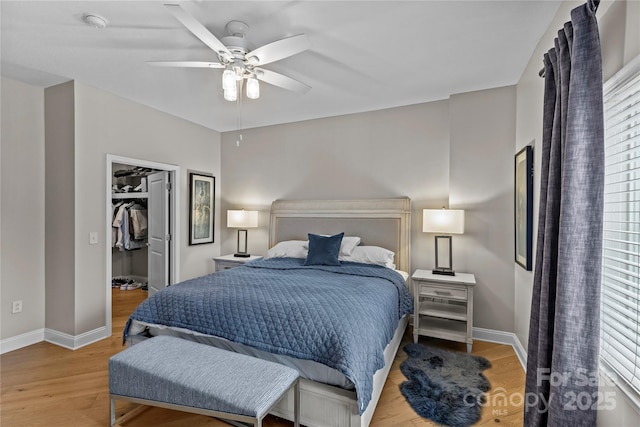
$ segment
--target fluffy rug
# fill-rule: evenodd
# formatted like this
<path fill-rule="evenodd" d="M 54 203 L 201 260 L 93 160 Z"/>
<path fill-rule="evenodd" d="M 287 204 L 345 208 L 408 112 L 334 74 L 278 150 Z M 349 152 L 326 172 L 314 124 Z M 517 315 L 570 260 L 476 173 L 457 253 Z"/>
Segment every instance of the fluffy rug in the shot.
<path fill-rule="evenodd" d="M 490 389 L 490 384 L 482 372 L 492 366 L 486 358 L 465 353 L 449 351 L 417 344 L 410 343 L 403 347 L 409 358 L 401 364 L 401 370 L 408 380 L 400 385 L 401 391 L 411 406 L 418 414 L 435 422 L 452 427 L 467 427 L 477 422 L 481 416 L 481 408 L 484 401 L 484 393 Z"/>

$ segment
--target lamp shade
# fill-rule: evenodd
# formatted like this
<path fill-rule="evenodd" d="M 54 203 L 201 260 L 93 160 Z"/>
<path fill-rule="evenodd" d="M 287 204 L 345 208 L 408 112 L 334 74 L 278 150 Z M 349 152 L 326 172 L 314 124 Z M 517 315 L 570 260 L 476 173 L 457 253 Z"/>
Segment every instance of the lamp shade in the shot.
<path fill-rule="evenodd" d="M 227 210 L 227 227 L 232 228 L 256 228 L 258 225 L 258 211 L 238 210 Z"/>
<path fill-rule="evenodd" d="M 423 209 L 423 232 L 430 233 L 437 233 L 460 234 L 464 234 L 464 210 L 438 209 Z"/>

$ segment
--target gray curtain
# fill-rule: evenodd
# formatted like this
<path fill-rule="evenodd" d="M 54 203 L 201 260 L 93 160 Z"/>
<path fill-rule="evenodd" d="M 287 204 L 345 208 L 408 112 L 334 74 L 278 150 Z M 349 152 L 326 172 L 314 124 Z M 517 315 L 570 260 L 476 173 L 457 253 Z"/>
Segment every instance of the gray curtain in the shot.
<path fill-rule="evenodd" d="M 602 66 L 598 29 L 595 13 L 599 1 L 591 1 L 571 11 L 571 21 L 559 31 L 554 47 L 544 57 L 545 84 L 539 217 L 527 364 L 524 425 L 529 426 L 596 426 L 598 360 L 604 169 L 603 95 Z"/>

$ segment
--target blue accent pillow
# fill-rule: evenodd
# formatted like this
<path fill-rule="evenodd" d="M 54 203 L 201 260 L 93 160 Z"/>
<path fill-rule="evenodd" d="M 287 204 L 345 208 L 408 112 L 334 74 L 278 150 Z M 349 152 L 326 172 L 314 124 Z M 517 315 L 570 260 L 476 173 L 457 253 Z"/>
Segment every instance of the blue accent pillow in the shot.
<path fill-rule="evenodd" d="M 305 266 L 314 265 L 326 265 L 337 266 L 341 265 L 339 258 L 340 248 L 344 233 L 331 236 L 324 236 L 313 234 L 308 234 L 309 244 L 309 250 L 304 264 Z"/>

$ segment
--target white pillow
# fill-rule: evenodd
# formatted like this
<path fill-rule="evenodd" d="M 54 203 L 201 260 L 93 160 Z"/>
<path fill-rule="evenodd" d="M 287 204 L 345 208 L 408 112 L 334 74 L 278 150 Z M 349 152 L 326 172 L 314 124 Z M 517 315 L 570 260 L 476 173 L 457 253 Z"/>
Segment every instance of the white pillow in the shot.
<path fill-rule="evenodd" d="M 353 252 L 356 247 L 360 244 L 362 238 L 355 236 L 346 236 L 342 239 L 339 256 L 350 256 Z"/>
<path fill-rule="evenodd" d="M 341 242 L 339 257 L 342 257 L 351 255 L 353 251 L 361 242 L 361 238 L 356 236 L 344 236 Z M 308 250 L 308 242 L 307 240 L 305 247 Z M 327 237 L 330 235 L 322 234 L 320 235 Z"/>
<path fill-rule="evenodd" d="M 342 261 L 346 261 L 380 265 L 393 269 L 395 268 L 394 259 L 395 254 L 394 252 L 384 248 L 376 246 L 356 246 L 350 255 L 338 258 Z"/>
<path fill-rule="evenodd" d="M 267 254 L 267 258 L 283 258 L 287 257 L 298 258 L 306 258 L 308 253 L 308 241 L 294 240 L 287 241 L 283 241 L 278 243 L 270 249 L 269 249 Z"/>

